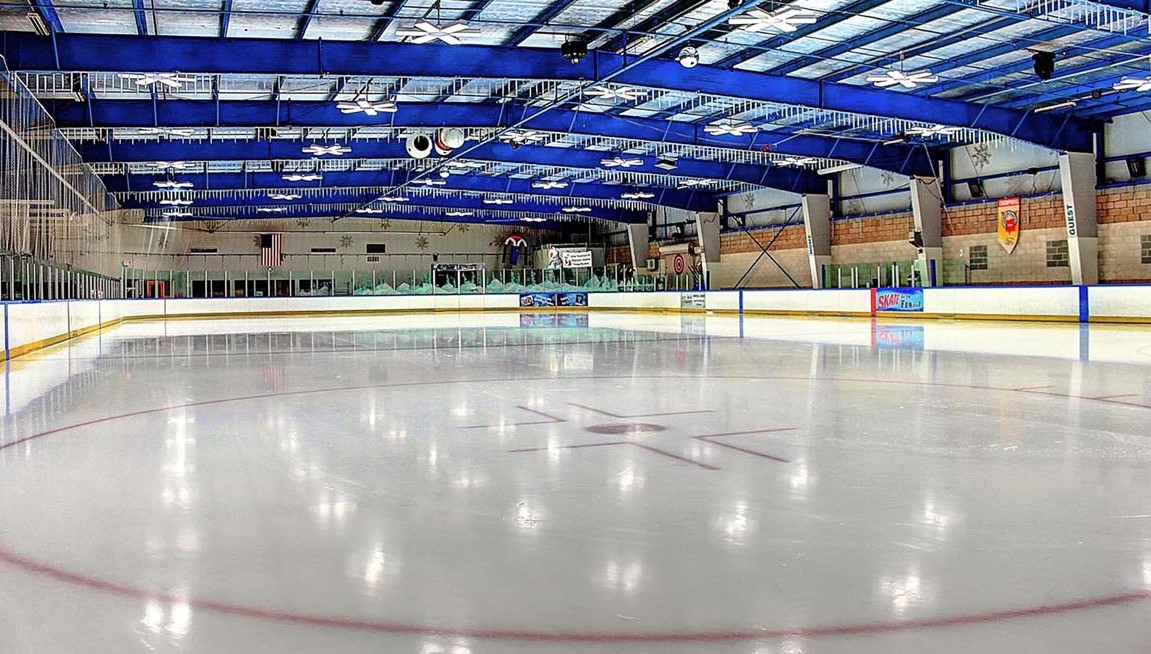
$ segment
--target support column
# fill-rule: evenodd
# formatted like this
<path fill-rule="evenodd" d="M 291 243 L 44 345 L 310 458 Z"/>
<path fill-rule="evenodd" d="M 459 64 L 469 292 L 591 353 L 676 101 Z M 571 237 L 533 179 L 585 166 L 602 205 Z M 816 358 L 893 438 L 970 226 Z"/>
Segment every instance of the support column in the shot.
<path fill-rule="evenodd" d="M 628 224 L 628 235 L 633 269 L 640 272 L 646 268 L 646 264 L 649 254 L 649 229 L 647 224 Z"/>
<path fill-rule="evenodd" d="M 1095 191 L 1095 154 L 1070 152 L 1060 155 L 1060 170 L 1065 210 L 1064 214 L 1068 245 L 1072 283 L 1077 285 L 1098 284 L 1098 230 Z"/>
<path fill-rule="evenodd" d="M 830 200 L 829 195 L 809 194 L 804 196 L 801 201 L 801 206 L 806 236 L 806 243 L 813 290 L 823 288 L 823 268 L 831 263 Z"/>
<path fill-rule="evenodd" d="M 912 206 L 915 230 L 920 233 L 921 243 L 918 247 L 918 259 L 923 277 L 920 284 L 925 287 L 932 287 L 940 284 L 942 277 L 942 231 L 941 227 L 943 203 L 941 185 L 937 178 L 913 177 L 910 183 Z"/>
<path fill-rule="evenodd" d="M 701 250 L 701 258 L 704 274 L 704 280 L 707 290 L 712 290 L 713 286 L 712 282 L 713 264 L 720 263 L 721 249 L 720 228 L 721 230 L 720 216 L 719 212 L 698 212 L 694 214 L 697 233 L 698 245 Z"/>

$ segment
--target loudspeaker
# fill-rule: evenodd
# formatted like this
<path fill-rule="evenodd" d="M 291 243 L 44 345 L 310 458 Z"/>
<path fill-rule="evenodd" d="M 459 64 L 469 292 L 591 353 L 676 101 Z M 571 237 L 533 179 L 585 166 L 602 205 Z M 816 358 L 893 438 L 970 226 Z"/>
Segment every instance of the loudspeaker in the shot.
<path fill-rule="evenodd" d="M 1136 157 L 1126 159 L 1126 163 L 1131 179 L 1137 179 L 1142 178 L 1146 176 L 1146 172 L 1145 159 Z"/>
<path fill-rule="evenodd" d="M 408 137 L 406 143 L 406 149 L 409 156 L 418 159 L 427 158 L 431 153 L 434 145 L 428 136 L 421 134 L 415 134 Z"/>
<path fill-rule="evenodd" d="M 1051 79 L 1055 69 L 1055 54 L 1051 52 L 1040 51 L 1034 53 L 1033 57 L 1034 69 L 1035 74 L 1043 81 L 1047 81 Z"/>
<path fill-rule="evenodd" d="M 465 136 L 463 130 L 456 128 L 443 128 L 437 131 L 434 145 L 435 151 L 442 156 L 447 156 L 450 152 L 464 144 Z"/>
<path fill-rule="evenodd" d="M 985 195 L 985 190 L 983 184 L 980 180 L 973 180 L 967 182 L 970 197 L 974 199 L 983 198 Z"/>

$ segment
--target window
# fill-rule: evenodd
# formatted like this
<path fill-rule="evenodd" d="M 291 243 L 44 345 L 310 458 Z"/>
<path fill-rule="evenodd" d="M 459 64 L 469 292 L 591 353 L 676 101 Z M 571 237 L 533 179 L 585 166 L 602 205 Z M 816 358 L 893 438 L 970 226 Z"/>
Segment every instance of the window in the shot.
<path fill-rule="evenodd" d="M 973 271 L 980 270 L 988 270 L 988 247 L 985 245 L 972 245 L 969 251 L 969 269 Z"/>
<path fill-rule="evenodd" d="M 1046 263 L 1047 267 L 1069 267 L 1069 257 L 1068 242 L 1065 238 L 1058 240 L 1050 240 L 1046 242 Z"/>
<path fill-rule="evenodd" d="M 218 253 L 218 249 L 213 247 L 190 247 L 190 254 L 213 254 Z"/>
<path fill-rule="evenodd" d="M 1145 234 L 1141 236 L 1141 262 L 1145 264 L 1151 264 L 1151 234 Z"/>
<path fill-rule="evenodd" d="M 311 247 L 311 253 L 320 254 L 334 254 L 337 250 L 333 247 L 331 248 L 325 247 Z"/>
<path fill-rule="evenodd" d="M 367 243 L 366 246 L 366 254 L 386 254 L 386 244 L 380 243 Z"/>

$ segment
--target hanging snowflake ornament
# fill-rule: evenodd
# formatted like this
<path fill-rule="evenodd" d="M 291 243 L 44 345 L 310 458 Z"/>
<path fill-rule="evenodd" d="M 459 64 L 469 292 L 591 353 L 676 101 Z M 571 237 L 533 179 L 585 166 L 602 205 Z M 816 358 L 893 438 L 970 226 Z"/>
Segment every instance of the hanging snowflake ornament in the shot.
<path fill-rule="evenodd" d="M 157 181 L 153 182 L 153 185 L 158 188 L 168 190 L 184 190 L 193 188 L 193 182 L 183 182 L 171 180 L 164 180 L 162 181 Z"/>
<path fill-rule="evenodd" d="M 819 163 L 819 159 L 811 157 L 786 157 L 786 158 L 775 161 L 775 164 L 784 167 L 805 167 L 817 164 Z"/>
<path fill-rule="evenodd" d="M 310 154 L 314 156 L 341 156 L 351 152 L 351 148 L 339 144 L 331 145 L 322 145 L 314 143 L 301 149 L 304 154 Z"/>
<path fill-rule="evenodd" d="M 727 135 L 732 136 L 742 136 L 754 133 L 758 131 L 758 127 L 752 125 L 746 121 L 728 118 L 724 118 L 711 123 L 705 126 L 704 130 L 707 134 L 715 136 Z"/>
<path fill-rule="evenodd" d="M 337 109 L 344 114 L 349 114 L 362 113 L 370 117 L 374 117 L 382 113 L 394 113 L 398 111 L 396 102 L 389 100 L 373 102 L 361 96 L 356 98 L 350 102 L 341 102 L 337 103 Z"/>
<path fill-rule="evenodd" d="M 648 96 L 648 91 L 626 86 L 602 86 L 586 90 L 585 95 L 603 100 L 621 100 L 631 102 L 637 101 L 642 98 Z"/>
<path fill-rule="evenodd" d="M 873 84 L 879 88 L 889 88 L 897 85 L 909 89 L 913 89 L 920 85 L 938 82 L 939 78 L 929 70 L 918 71 L 909 73 L 902 70 L 888 69 L 873 72 L 867 76 L 866 81 Z"/>
<path fill-rule="evenodd" d="M 569 184 L 567 182 L 543 180 L 534 182 L 533 181 L 532 188 L 536 189 L 547 190 L 562 189 L 567 188 Z"/>
<path fill-rule="evenodd" d="M 418 44 L 425 44 L 438 40 L 448 45 L 458 45 L 462 44 L 461 37 L 479 36 L 481 32 L 478 28 L 474 28 L 463 22 L 458 22 L 450 24 L 445 27 L 428 21 L 421 21 L 409 27 L 401 28 L 395 31 L 396 36 L 412 38 L 412 42 Z"/>
<path fill-rule="evenodd" d="M 156 85 L 160 85 L 170 88 L 180 88 L 183 84 L 192 83 L 196 81 L 195 77 L 181 75 L 177 73 L 119 73 L 117 76 L 122 79 L 131 80 L 138 86 L 145 87 L 152 87 Z"/>
<path fill-rule="evenodd" d="M 953 126 L 948 126 L 940 124 L 935 124 L 926 126 L 915 126 L 907 128 L 904 133 L 908 135 L 920 136 L 926 138 L 937 136 L 949 136 L 959 132 L 961 128 Z"/>
<path fill-rule="evenodd" d="M 730 18 L 728 22 L 731 25 L 750 32 L 759 32 L 770 29 L 788 33 L 797 31 L 799 25 L 807 25 L 817 23 L 818 15 L 810 10 L 792 7 L 787 7 L 770 13 L 761 9 L 752 9 L 744 14 Z"/>
<path fill-rule="evenodd" d="M 292 174 L 287 174 L 282 177 L 283 180 L 292 182 L 311 181 L 318 181 L 322 179 L 322 175 L 318 173 L 290 173 Z"/>
<path fill-rule="evenodd" d="M 636 191 L 634 192 L 627 192 L 620 195 L 621 199 L 634 200 L 641 200 L 654 198 L 656 194 L 644 191 Z"/>
<path fill-rule="evenodd" d="M 604 167 L 613 168 L 618 167 L 623 168 L 627 168 L 644 165 L 644 160 L 639 158 L 626 158 L 618 155 L 613 157 L 604 159 L 600 162 Z"/>
<path fill-rule="evenodd" d="M 1137 77 L 1125 76 L 1120 81 L 1115 83 L 1112 88 L 1116 91 L 1125 91 L 1146 92 L 1151 91 L 1151 77 Z"/>
<path fill-rule="evenodd" d="M 363 207 L 355 209 L 355 213 L 364 215 L 368 215 L 381 214 L 385 211 L 382 209 L 371 207 Z"/>

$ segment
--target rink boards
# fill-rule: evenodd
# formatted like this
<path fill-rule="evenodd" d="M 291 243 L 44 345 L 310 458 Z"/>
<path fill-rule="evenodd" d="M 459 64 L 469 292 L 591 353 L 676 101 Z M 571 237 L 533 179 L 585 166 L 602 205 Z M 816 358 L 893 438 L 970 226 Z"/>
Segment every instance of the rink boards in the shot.
<path fill-rule="evenodd" d="M 605 311 L 707 312 L 756 315 L 831 316 L 1048 321 L 1151 323 L 1151 285 L 1103 286 L 997 287 L 921 289 L 907 289 L 903 304 L 913 309 L 887 312 L 890 289 L 875 291 L 867 289 L 730 291 L 699 292 L 589 293 L 587 309 Z M 206 319 L 230 317 L 337 315 L 474 311 L 521 311 L 521 296 L 514 294 L 383 296 L 205 299 L 83 300 L 3 304 L 2 339 L 5 360 L 127 320 L 148 319 Z M 581 311 L 586 309 L 565 307 L 526 310 Z"/>

